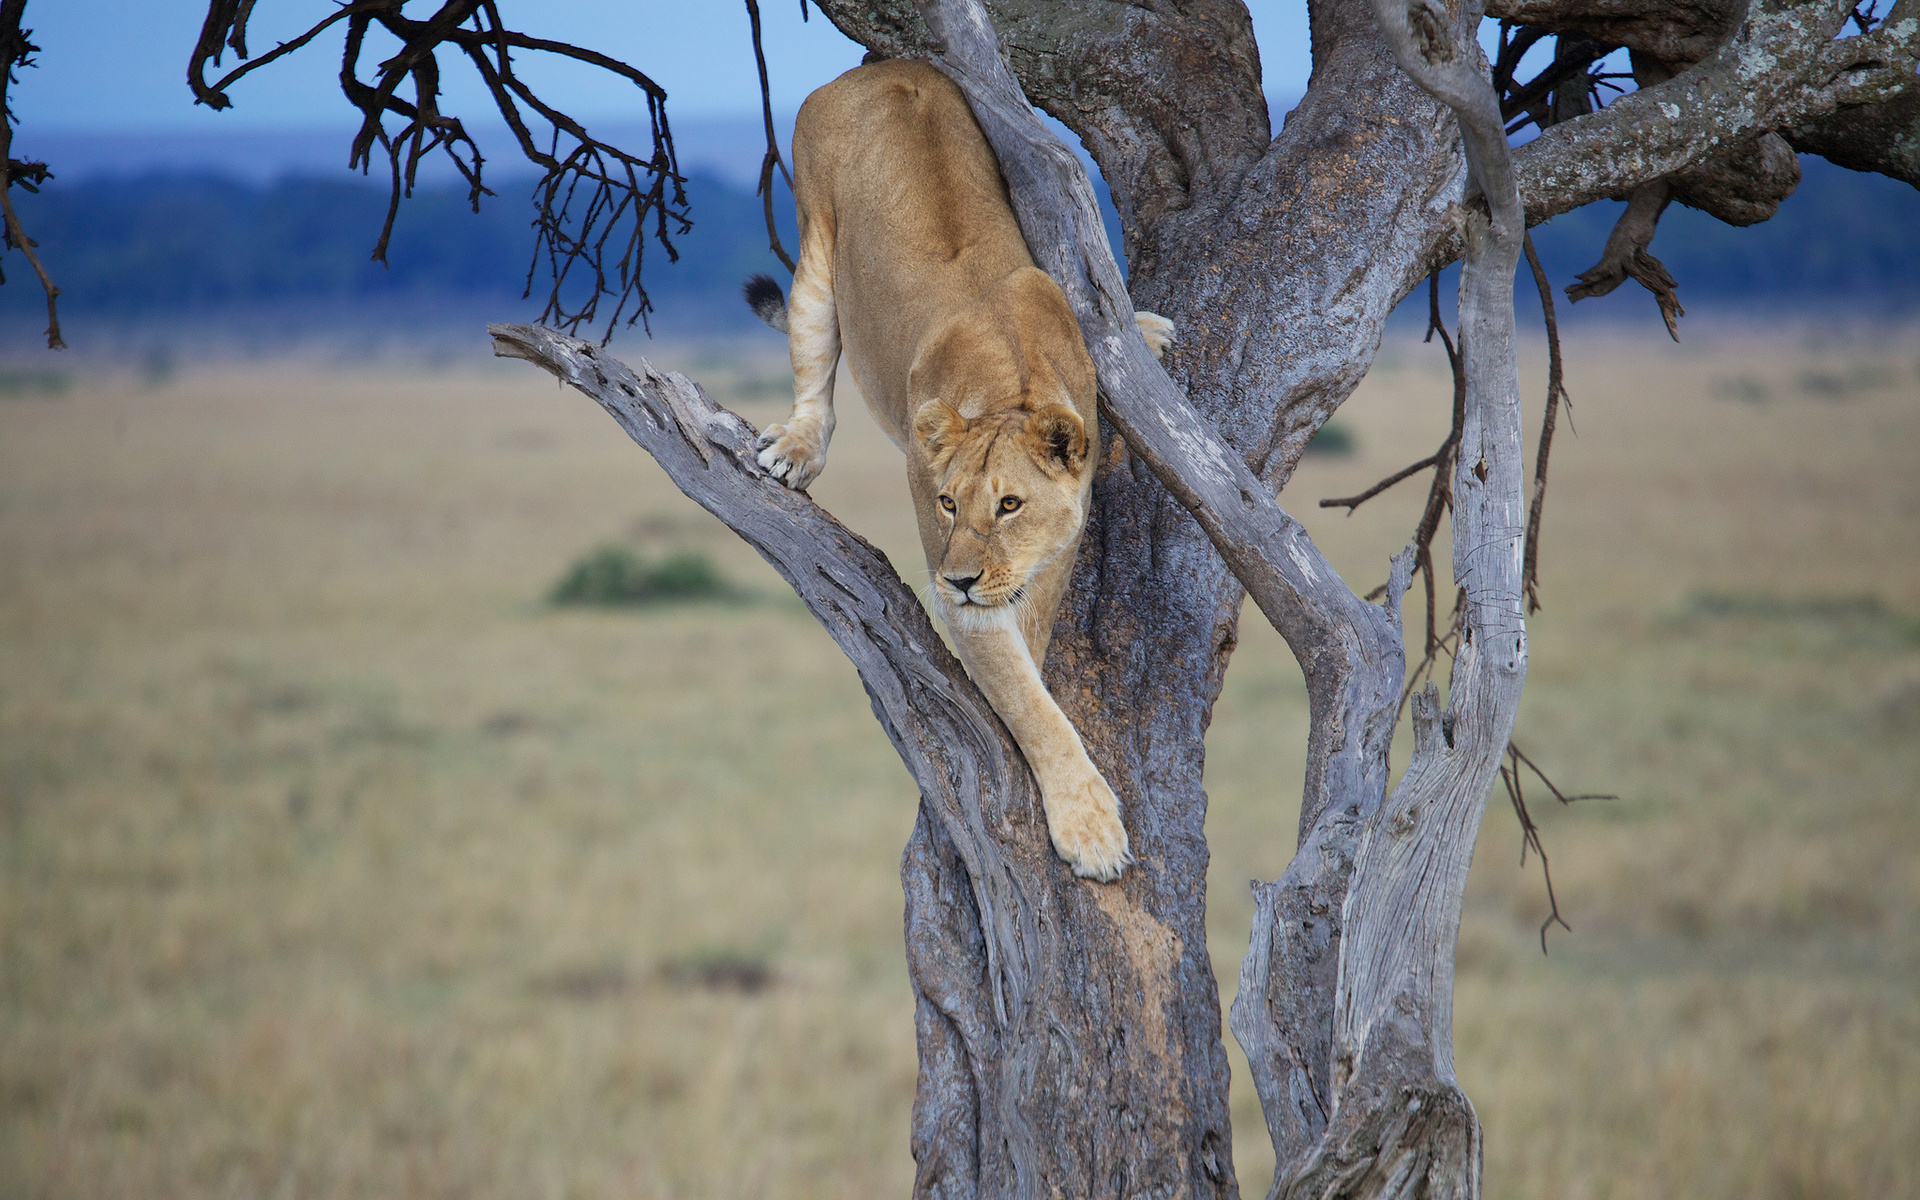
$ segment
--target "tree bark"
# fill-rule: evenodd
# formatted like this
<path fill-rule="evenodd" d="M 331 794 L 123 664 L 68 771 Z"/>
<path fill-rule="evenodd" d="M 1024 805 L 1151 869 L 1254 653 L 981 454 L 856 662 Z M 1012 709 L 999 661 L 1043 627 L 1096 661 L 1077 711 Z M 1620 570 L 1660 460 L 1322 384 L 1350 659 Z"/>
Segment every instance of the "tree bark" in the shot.
<path fill-rule="evenodd" d="M 773 495 L 743 452 L 751 431 L 718 413 L 689 385 L 648 373 L 644 381 L 594 357 L 585 345 L 525 330 L 496 330 L 506 351 L 530 357 L 594 392 L 681 485 L 742 532 L 801 592 L 856 661 L 877 712 L 925 791 L 921 818 L 902 864 L 923 1076 L 915 1103 L 916 1192 L 927 1195 L 1234 1194 L 1218 1004 L 1204 944 L 1203 726 L 1230 643 L 1239 587 L 1220 567 L 1229 564 L 1288 638 L 1307 671 L 1314 701 L 1314 767 L 1303 822 L 1379 807 L 1401 671 L 1396 606 L 1406 561 L 1385 609 L 1359 602 L 1288 516 L 1244 456 L 1226 446 L 1145 352 L 1076 161 L 1032 120 L 977 4 L 943 3 L 930 21 L 1002 158 L 1035 254 L 1067 286 L 1095 356 L 1108 413 L 1130 450 L 1110 452 L 1106 484 L 1117 474 L 1149 501 L 1144 513 L 1115 504 L 1107 487 L 1088 541 L 1107 560 L 1144 549 L 1154 559 L 1184 548 L 1173 577 L 1214 587 L 1084 589 L 1055 638 L 1070 650 L 1048 664 L 1103 771 L 1120 786 L 1142 863 L 1115 887 L 1076 880 L 1050 855 L 1029 778 L 952 661 L 934 654 L 943 696 L 966 696 L 966 719 L 927 722 L 926 670 L 910 660 L 927 643 L 918 610 L 883 630 L 890 583 L 866 551 L 803 498 L 776 497 L 783 512 L 770 524 L 753 504 Z M 1178 526 L 1185 545 L 1172 539 L 1115 538 L 1108 521 L 1154 527 L 1171 498 L 1198 517 L 1223 557 Z M 1301 990 L 1305 1023 L 1339 1038 L 1331 963 L 1321 963 L 1320 988 Z M 1205 653 L 1186 655 L 1185 689 L 1154 675 L 1154 650 L 1206 633 Z M 1110 469 L 1130 452 L 1157 477 Z M 1111 711 L 1115 698 L 1135 702 L 1127 720 Z"/>
<path fill-rule="evenodd" d="M 1078 880 L 1050 853 L 1032 782 L 1010 740 L 879 555 L 753 465 L 750 429 L 681 380 L 626 369 L 545 331 L 498 329 L 504 345 L 595 394 L 688 490 L 773 560 L 847 651 L 922 791 L 921 814 L 901 865 L 921 1067 L 912 1123 L 917 1196 L 1235 1196 L 1218 994 L 1205 945 L 1204 734 L 1249 593 L 1301 660 L 1312 721 L 1297 852 L 1280 881 L 1256 886 L 1256 923 L 1233 1016 L 1280 1162 L 1271 1196 L 1477 1196 L 1480 1127 L 1452 1072 L 1452 952 L 1477 823 L 1511 730 L 1527 660 L 1521 589 L 1525 527 L 1511 297 L 1528 203 L 1554 212 L 1704 162 L 1715 145 L 1881 93 L 1916 33 L 1911 24 L 1833 43 L 1836 16 L 1803 4 L 1756 5 L 1751 35 L 1668 83 L 1561 125 L 1513 156 L 1473 33 L 1479 10 L 1430 0 L 1329 0 L 1310 9 L 1316 70 L 1306 98 L 1270 143 L 1244 11 L 1230 0 L 1173 0 L 1149 10 L 1107 0 L 994 0 L 991 22 L 977 0 L 819 0 L 836 25 L 882 53 L 931 57 L 961 84 L 1000 160 L 1028 245 L 1073 303 L 1100 376 L 1105 430 L 1086 537 L 1044 672 L 1118 796 L 1139 863 L 1113 886 Z M 1454 480 L 1454 572 L 1468 599 L 1447 709 L 1432 689 L 1414 696 L 1414 757 L 1390 796 L 1387 757 L 1404 668 L 1397 609 L 1413 560 L 1394 560 L 1383 606 L 1364 603 L 1275 500 L 1309 438 L 1365 374 L 1390 309 L 1430 268 L 1462 252 L 1461 341 L 1467 403 Z M 1125 225 L 1132 289 L 1122 288 L 1077 161 L 1035 121 L 1016 79 L 1083 138 L 1105 168 Z M 1182 340 L 1162 370 L 1132 328 L 1136 305 L 1174 318 Z M 1700 108 L 1690 121 L 1665 115 L 1681 100 Z"/>
<path fill-rule="evenodd" d="M 1812 119 L 1790 128 L 1787 139 L 1797 151 L 1820 154 L 1838 165 L 1857 171 L 1883 173 L 1920 189 L 1920 81 L 1912 81 L 1894 98 L 1882 103 L 1842 109 L 1826 117 Z"/>
<path fill-rule="evenodd" d="M 1504 621 L 1498 687 L 1470 674 L 1480 687 L 1461 714 L 1463 729 L 1499 733 L 1496 747 L 1468 738 L 1457 752 L 1423 736 L 1419 776 L 1383 809 L 1386 752 L 1403 664 L 1394 615 L 1409 563 L 1398 564 L 1385 611 L 1361 603 L 1330 570 L 1241 459 L 1221 445 L 1124 328 L 1131 305 L 1096 231 L 1090 193 L 1070 156 L 1034 123 L 1002 66 L 991 28 L 976 4 L 929 4 L 927 24 L 998 154 L 1030 248 L 1068 292 L 1101 375 L 1104 413 L 1166 492 L 1192 515 L 1299 656 L 1315 703 L 1305 828 L 1303 917 L 1321 927 L 1319 946 L 1255 944 L 1250 960 L 1287 963 L 1281 1019 L 1244 1021 L 1284 1168 L 1274 1187 L 1311 1187 L 1331 1170 L 1354 1195 L 1395 1187 L 1400 1160 L 1381 1150 L 1381 1125 L 1398 1123 L 1402 1151 L 1425 1164 L 1419 1178 L 1447 1195 L 1478 1192 L 1478 1127 L 1451 1077 L 1451 950 L 1477 819 L 1512 723 L 1525 654 L 1519 594 L 1522 511 L 1510 297 L 1522 222 L 1494 96 L 1463 61 L 1425 83 L 1482 119 L 1469 151 L 1501 196 L 1492 219 L 1461 215 L 1473 261 L 1463 302 L 1478 348 L 1469 356 L 1470 446 L 1482 452 L 1462 465 L 1476 532 L 1488 530 L 1488 494 L 1512 527 L 1482 550 L 1510 549 L 1510 570 L 1462 562 L 1464 574 L 1478 577 L 1469 625 L 1478 634 Z M 1048 665 L 1057 693 L 1084 701 L 1075 716 L 1104 772 L 1119 784 L 1146 863 L 1119 887 L 1151 923 L 1168 913 L 1203 931 L 1204 850 L 1186 857 L 1144 849 L 1155 823 L 1203 810 L 1204 796 L 1183 812 L 1165 800 L 1198 793 L 1198 731 L 1133 720 L 1096 705 L 1117 690 L 1111 669 L 1068 676 L 1064 654 Z M 1105 1100 L 1045 1116 L 1056 1144 L 1107 1147 L 1101 1116 L 1168 1095 L 1192 1096 L 1191 1079 L 1164 1078 L 1183 1056 L 1167 1056 L 1148 1072 L 1083 1071 L 1063 1060 L 1051 1063 L 1054 1096 Z M 1215 1034 L 1216 1003 L 1178 1005 L 1212 980 L 1171 961 L 1166 983 L 1153 987 L 1152 963 L 1132 954 L 1112 958 L 1141 978 L 1141 996 L 1158 991 L 1162 1011 L 1110 1009 L 1108 1035 L 1132 1044 L 1145 1023 L 1151 1044 L 1165 1041 L 1168 1017 L 1184 1018 L 1186 1050 Z M 1065 614 L 1055 644 L 1072 651 L 1077 640 L 1152 647 L 1145 615 L 1162 631 L 1188 632 L 1197 624 L 1172 593 L 1136 595 L 1123 608 L 1101 608 L 1093 623 Z M 950 1119 L 971 1075 L 924 1026 L 920 1109 Z M 1186 777 L 1161 790 L 1141 739 L 1186 733 L 1195 749 Z M 1201 720 L 1217 689 L 1217 672 L 1183 696 L 1149 676 L 1126 679 L 1138 699 L 1156 690 Z M 1161 1106 L 1161 1118 L 1141 1123 L 1142 1144 L 1191 1142 L 1190 1105 Z M 1329 1135 L 1326 1112 L 1297 1122 L 1316 1067 L 1340 1125 Z M 1408 857 L 1363 839 L 1379 819 L 1430 852 Z M 1377 969 L 1345 979 L 1341 924 L 1359 920 L 1358 952 Z M 1076 1004 L 1055 1018 L 1096 1043 L 1102 1030 L 1080 1024 L 1088 1009 Z M 1407 1124 L 1403 1107 L 1408 1088 L 1429 1096 L 1426 1119 Z M 1272 1049 L 1287 1044 L 1292 1088 L 1280 1096 Z M 1062 930 L 1063 941 L 1100 945 L 1099 927 Z M 1107 494 L 1096 499 L 1099 517 L 1131 516 Z M 1422 698 L 1423 730 L 1438 730 L 1438 702 Z M 1418 1021 L 1380 1022 L 1382 1008 L 1417 1012 Z M 1409 970 L 1427 985 L 1410 998 L 1397 982 Z M 1222 665 L 1231 639 L 1221 639 L 1208 665 Z M 1346 892 L 1349 872 L 1364 883 L 1356 898 Z M 1313 1155 L 1287 1157 L 1285 1140 Z M 1076 597 L 1107 596 L 1078 586 Z"/>

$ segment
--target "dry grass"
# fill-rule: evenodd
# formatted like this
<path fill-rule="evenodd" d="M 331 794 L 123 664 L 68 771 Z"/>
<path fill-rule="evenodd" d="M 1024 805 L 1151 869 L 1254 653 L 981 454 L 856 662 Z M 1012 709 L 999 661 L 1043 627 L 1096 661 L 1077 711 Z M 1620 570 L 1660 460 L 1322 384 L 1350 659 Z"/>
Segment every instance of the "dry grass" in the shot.
<path fill-rule="evenodd" d="M 766 568 L 684 500 L 591 404 L 524 369 L 404 377 L 294 367 L 188 373 L 161 390 L 84 377 L 63 397 L 0 399 L 0 1196 L 902 1196 L 912 1181 L 905 1130 L 915 1071 L 896 874 L 913 800 L 850 668 Z M 1520 741 L 1563 785 L 1623 795 L 1563 812 L 1536 798 L 1572 934 L 1538 954 L 1545 893 L 1501 804 L 1492 808 L 1468 902 L 1457 1018 L 1461 1076 L 1487 1124 L 1490 1196 L 1902 1197 L 1920 1184 L 1920 472 L 1920 376 L 1909 336 L 1826 348 L 1728 330 L 1685 349 L 1593 338 L 1570 348 L 1579 438 L 1562 435 Z M 1305 703 L 1284 647 L 1252 617 L 1212 731 L 1214 952 L 1229 988 L 1246 941 L 1246 878 L 1277 874 L 1291 845 Z M 1433 349 L 1395 342 L 1345 415 L 1360 453 L 1308 462 L 1287 494 L 1350 577 L 1371 586 L 1410 525 L 1416 483 L 1347 519 L 1311 508 L 1432 449 L 1446 396 Z M 758 603 L 613 612 L 549 609 L 540 600 L 573 557 L 597 543 L 629 539 L 710 554 Z M 850 411 L 817 494 L 911 569 L 920 565 L 893 450 Z M 772 361 L 730 355 L 690 366 L 759 422 L 778 413 Z M 1234 1113 L 1246 1189 L 1263 1191 L 1270 1155 L 1241 1069 Z"/>

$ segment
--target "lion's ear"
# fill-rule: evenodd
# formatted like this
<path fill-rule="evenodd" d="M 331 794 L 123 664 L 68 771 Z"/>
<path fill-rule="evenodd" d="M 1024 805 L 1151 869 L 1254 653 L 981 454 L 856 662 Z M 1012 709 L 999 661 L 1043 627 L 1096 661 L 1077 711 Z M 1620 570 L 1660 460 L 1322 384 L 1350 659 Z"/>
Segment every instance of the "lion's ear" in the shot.
<path fill-rule="evenodd" d="M 915 435 L 925 446 L 930 458 L 937 459 L 954 447 L 967 428 L 968 422 L 955 409 L 940 400 L 932 400 L 921 406 L 914 418 L 912 427 Z"/>
<path fill-rule="evenodd" d="M 1043 464 L 1054 465 L 1066 470 L 1077 472 L 1084 462 L 1088 451 L 1088 441 L 1083 421 L 1077 413 L 1063 405 L 1052 405 L 1036 413 L 1029 421 L 1027 429 L 1034 454 Z"/>

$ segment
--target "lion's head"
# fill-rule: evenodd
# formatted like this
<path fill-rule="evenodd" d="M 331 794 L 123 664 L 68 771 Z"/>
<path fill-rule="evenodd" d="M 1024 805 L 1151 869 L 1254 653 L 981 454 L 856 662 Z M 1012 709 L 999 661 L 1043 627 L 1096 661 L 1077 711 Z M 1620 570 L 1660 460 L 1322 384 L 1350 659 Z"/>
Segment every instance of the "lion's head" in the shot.
<path fill-rule="evenodd" d="M 914 419 L 913 432 L 924 447 L 937 494 L 933 498 L 946 540 L 933 565 L 934 587 L 957 612 L 975 606 L 985 611 L 1017 604 L 1033 574 L 1075 545 L 1084 523 L 1083 482 L 1089 468 L 1087 431 L 1079 414 L 1063 404 L 1005 409 L 969 420 L 937 399 L 922 406 Z"/>

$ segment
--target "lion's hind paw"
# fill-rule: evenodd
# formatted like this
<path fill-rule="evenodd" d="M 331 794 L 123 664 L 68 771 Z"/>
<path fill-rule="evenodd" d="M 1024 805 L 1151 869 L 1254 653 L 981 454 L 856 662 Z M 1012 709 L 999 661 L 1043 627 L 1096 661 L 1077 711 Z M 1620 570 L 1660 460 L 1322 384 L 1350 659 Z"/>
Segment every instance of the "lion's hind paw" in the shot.
<path fill-rule="evenodd" d="M 808 435 L 804 430 L 792 430 L 783 425 L 775 424 L 766 427 L 756 442 L 758 465 L 792 490 L 804 490 L 823 472 L 825 453 L 824 439 Z"/>
<path fill-rule="evenodd" d="M 1177 333 L 1174 323 L 1169 319 L 1158 314 L 1145 311 L 1136 311 L 1134 315 L 1140 332 L 1156 359 L 1162 359 L 1165 353 L 1177 340 Z"/>

